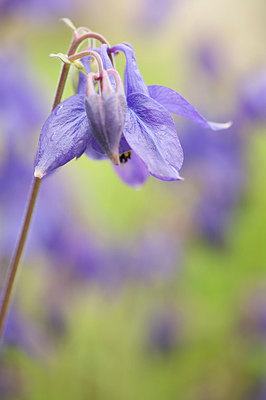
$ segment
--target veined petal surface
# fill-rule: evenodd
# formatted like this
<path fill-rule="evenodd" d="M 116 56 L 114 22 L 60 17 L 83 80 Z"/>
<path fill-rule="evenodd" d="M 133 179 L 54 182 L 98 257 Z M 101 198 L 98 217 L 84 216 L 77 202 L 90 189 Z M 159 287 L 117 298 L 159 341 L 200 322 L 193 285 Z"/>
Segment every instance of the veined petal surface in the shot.
<path fill-rule="evenodd" d="M 180 179 L 179 171 L 183 162 L 183 153 L 176 131 L 174 122 L 170 114 L 165 108 L 149 97 L 139 93 L 134 93 L 127 97 L 128 103 L 128 111 L 124 131 L 124 135 L 129 145 L 145 163 L 150 173 L 160 179 L 167 180 L 176 180 Z"/>
<path fill-rule="evenodd" d="M 125 55 L 126 59 L 126 63 L 124 75 L 124 85 L 126 96 L 136 92 L 144 94 L 148 96 L 148 90 L 143 78 L 138 67 L 135 54 L 133 47 L 129 44 L 119 44 L 112 47 L 112 50 L 118 51 L 122 51 Z"/>
<path fill-rule="evenodd" d="M 88 123 L 84 103 L 84 96 L 76 94 L 61 102 L 50 115 L 44 124 L 41 131 L 37 153 L 35 161 L 35 177 L 41 178 L 76 157 L 80 157 L 87 147 L 91 134 Z"/>

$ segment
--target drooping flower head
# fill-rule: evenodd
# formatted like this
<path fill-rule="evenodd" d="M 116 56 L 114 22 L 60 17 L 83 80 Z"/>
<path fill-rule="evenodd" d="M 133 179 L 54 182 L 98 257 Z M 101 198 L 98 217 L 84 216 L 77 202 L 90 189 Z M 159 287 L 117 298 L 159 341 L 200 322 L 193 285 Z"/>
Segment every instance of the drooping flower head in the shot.
<path fill-rule="evenodd" d="M 182 179 L 179 174 L 183 161 L 183 151 L 181 147 L 171 113 L 178 114 L 192 120 L 205 128 L 216 130 L 227 128 L 230 124 L 221 124 L 208 121 L 196 111 L 194 107 L 175 91 L 167 87 L 156 85 L 150 86 L 146 85 L 138 67 L 133 46 L 123 43 L 110 48 L 105 44 L 98 49 L 92 49 L 100 57 L 98 61 L 99 73 L 95 75 L 87 68 L 87 79 L 81 78 L 78 87 L 78 93 L 70 97 L 57 106 L 48 118 L 42 129 L 35 165 L 35 176 L 41 178 L 72 159 L 80 156 L 86 151 L 87 155 L 94 159 L 105 159 L 109 157 L 115 164 L 119 164 L 115 169 L 124 181 L 133 186 L 139 186 L 151 175 L 163 180 L 169 181 Z M 126 59 L 124 82 L 125 100 L 120 77 L 112 64 L 110 55 L 124 52 Z M 98 93 L 95 88 L 96 80 L 100 81 Z"/>

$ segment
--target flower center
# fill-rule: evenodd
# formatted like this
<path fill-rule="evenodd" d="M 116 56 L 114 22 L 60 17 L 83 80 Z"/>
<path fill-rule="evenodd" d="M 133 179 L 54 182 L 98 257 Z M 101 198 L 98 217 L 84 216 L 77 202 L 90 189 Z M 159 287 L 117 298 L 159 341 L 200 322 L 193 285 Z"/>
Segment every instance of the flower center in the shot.
<path fill-rule="evenodd" d="M 130 151 L 120 154 L 119 159 L 120 159 L 120 163 L 125 163 L 131 158 L 132 152 L 133 151 Z"/>

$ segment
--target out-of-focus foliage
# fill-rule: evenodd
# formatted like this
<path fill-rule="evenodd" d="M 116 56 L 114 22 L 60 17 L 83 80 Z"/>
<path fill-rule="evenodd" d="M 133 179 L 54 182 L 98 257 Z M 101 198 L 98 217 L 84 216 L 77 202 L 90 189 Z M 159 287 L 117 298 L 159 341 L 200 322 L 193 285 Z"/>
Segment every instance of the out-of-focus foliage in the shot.
<path fill-rule="evenodd" d="M 48 57 L 49 53 L 66 52 L 72 33 L 57 21 L 58 16 L 69 16 L 76 25 L 85 25 L 104 34 L 112 44 L 125 41 L 134 44 L 139 66 L 147 84 L 157 83 L 172 87 L 192 101 L 211 120 L 233 120 L 233 127 L 226 132 L 209 132 L 176 118 L 175 122 L 185 154 L 184 166 L 181 171 L 186 181 L 167 183 L 150 178 L 142 190 L 136 191 L 121 183 L 107 161 L 90 161 L 85 155 L 67 165 L 43 181 L 0 357 L 0 398 L 22 400 L 115 399 L 264 400 L 266 396 L 266 254 L 264 242 L 266 231 L 266 199 L 265 176 L 266 167 L 265 106 L 265 5 L 263 0 L 212 1 L 208 0 L 167 1 L 162 9 L 161 2 L 148 0 L 137 1 L 19 1 L 0 0 L 0 156 L 0 287 L 4 285 L 4 278 L 17 236 L 30 183 L 39 131 L 50 110 L 60 68 L 59 62 Z M 121 72 L 125 63 L 120 55 L 116 62 Z M 70 83 L 64 96 L 73 94 Z"/>

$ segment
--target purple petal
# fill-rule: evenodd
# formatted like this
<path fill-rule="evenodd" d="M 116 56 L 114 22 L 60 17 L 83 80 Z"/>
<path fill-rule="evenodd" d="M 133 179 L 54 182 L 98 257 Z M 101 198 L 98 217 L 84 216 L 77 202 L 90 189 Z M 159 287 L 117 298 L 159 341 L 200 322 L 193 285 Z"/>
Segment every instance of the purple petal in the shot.
<path fill-rule="evenodd" d="M 174 90 L 167 87 L 162 86 L 158 85 L 152 85 L 148 87 L 149 93 L 151 97 L 162 105 L 171 113 L 180 115 L 193 121 L 206 128 L 214 130 L 220 130 L 229 128 L 231 126 L 231 122 L 223 123 L 219 123 L 208 121 L 200 114 L 197 111 L 190 103 Z"/>
<path fill-rule="evenodd" d="M 129 44 L 119 44 L 112 47 L 112 50 L 117 51 L 122 51 L 125 55 L 126 59 L 126 63 L 124 77 L 124 84 L 126 96 L 128 96 L 132 93 L 136 93 L 136 92 L 144 94 L 148 96 L 148 90 L 143 78 L 138 67 L 135 54 L 133 47 Z"/>
<path fill-rule="evenodd" d="M 101 160 L 109 158 L 107 156 L 100 145 L 94 137 L 91 137 L 87 148 L 85 152 L 88 157 L 94 160 Z"/>
<path fill-rule="evenodd" d="M 108 46 L 105 44 L 104 44 L 98 49 L 92 49 L 100 54 L 103 64 L 104 69 L 113 69 L 113 66 L 108 53 Z"/>
<path fill-rule="evenodd" d="M 86 150 L 86 155 L 94 160 L 101 160 L 106 159 L 108 158 L 104 151 L 100 145 L 95 138 L 91 136 L 88 146 Z M 131 150 L 131 149 L 125 138 L 122 133 L 122 136 L 119 145 L 119 154 L 125 153 Z"/>
<path fill-rule="evenodd" d="M 68 162 L 75 157 L 80 157 L 87 147 L 91 134 L 89 128 L 84 103 L 84 96 L 78 94 L 70 97 L 58 105 L 45 122 L 41 131 L 35 163 L 35 177 L 41 178 L 50 172 Z"/>
<path fill-rule="evenodd" d="M 85 95 L 86 91 L 86 76 L 83 72 L 79 72 L 79 76 L 78 85 L 77 94 L 81 94 Z M 91 72 L 90 64 L 91 56 L 86 56 L 88 57 L 83 57 L 81 60 L 87 73 Z"/>
<path fill-rule="evenodd" d="M 176 131 L 174 122 L 170 114 L 167 110 L 152 99 L 140 93 L 133 93 L 128 98 L 128 111 L 124 131 L 124 135 L 130 146 L 145 163 L 150 173 L 160 179 L 167 180 L 176 180 L 180 179 L 179 171 L 183 162 L 183 153 Z"/>
<path fill-rule="evenodd" d="M 124 182 L 134 188 L 140 188 L 145 182 L 149 176 L 149 173 L 147 168 L 144 162 L 139 158 L 135 152 L 132 152 L 131 158 L 125 163 L 117 166 L 113 166 L 115 171 L 122 180 Z"/>
<path fill-rule="evenodd" d="M 96 95 L 89 96 L 85 98 L 85 107 L 89 122 L 92 134 L 108 156 L 115 164 L 119 164 L 119 146 L 127 111 L 126 97 L 117 93 L 112 93 L 109 95 L 102 94 L 102 96 Z"/>
<path fill-rule="evenodd" d="M 106 70 L 110 69 L 114 69 L 108 53 L 108 47 L 106 44 L 102 44 L 100 48 L 96 48 L 92 50 L 96 52 L 100 55 L 103 63 L 103 68 Z M 116 89 L 116 87 L 115 80 L 113 75 L 110 75 L 109 78 L 113 88 Z"/>

